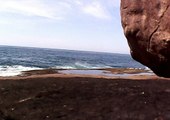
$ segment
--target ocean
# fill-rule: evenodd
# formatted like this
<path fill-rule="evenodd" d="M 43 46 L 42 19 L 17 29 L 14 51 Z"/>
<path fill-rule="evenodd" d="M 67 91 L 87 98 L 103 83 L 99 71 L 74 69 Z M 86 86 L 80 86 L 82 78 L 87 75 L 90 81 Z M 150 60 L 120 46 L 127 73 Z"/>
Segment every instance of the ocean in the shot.
<path fill-rule="evenodd" d="M 90 69 L 95 69 L 116 68 L 128 68 L 141 69 L 145 69 L 146 67 L 139 63 L 133 60 L 130 55 L 126 54 L 106 53 L 94 52 L 76 51 L 70 50 L 52 49 L 40 48 L 22 47 L 2 46 L 0 46 L 0 76 L 13 76 L 18 75 L 23 71 L 36 70 L 53 68 L 56 69 L 85 69 L 83 70 Z"/>

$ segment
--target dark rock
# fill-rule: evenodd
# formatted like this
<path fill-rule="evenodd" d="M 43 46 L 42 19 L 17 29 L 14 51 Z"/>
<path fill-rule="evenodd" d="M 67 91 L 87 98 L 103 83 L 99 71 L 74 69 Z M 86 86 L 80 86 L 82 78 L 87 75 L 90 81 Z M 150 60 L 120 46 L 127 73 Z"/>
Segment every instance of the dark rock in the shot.
<path fill-rule="evenodd" d="M 170 77 L 170 0 L 121 0 L 121 14 L 122 24 L 124 31 L 126 37 L 131 50 L 131 54 L 134 59 L 147 66 L 155 72 L 158 76 L 169 77 Z"/>

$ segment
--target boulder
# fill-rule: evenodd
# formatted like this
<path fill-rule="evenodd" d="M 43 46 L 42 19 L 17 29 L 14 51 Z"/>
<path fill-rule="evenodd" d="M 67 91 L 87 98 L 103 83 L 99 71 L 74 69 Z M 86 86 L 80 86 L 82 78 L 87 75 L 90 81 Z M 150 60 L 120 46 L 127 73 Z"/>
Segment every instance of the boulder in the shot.
<path fill-rule="evenodd" d="M 121 20 L 124 31 L 124 33 L 128 41 L 128 43 L 130 47 L 132 57 L 144 65 L 148 66 L 153 72 L 159 76 L 166 77 L 170 77 L 170 0 L 121 0 Z"/>

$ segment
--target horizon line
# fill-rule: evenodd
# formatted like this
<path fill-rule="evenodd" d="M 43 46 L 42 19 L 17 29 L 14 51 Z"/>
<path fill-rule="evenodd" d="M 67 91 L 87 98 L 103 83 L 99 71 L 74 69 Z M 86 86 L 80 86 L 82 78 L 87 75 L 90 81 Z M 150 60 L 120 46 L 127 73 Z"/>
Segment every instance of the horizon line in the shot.
<path fill-rule="evenodd" d="M 113 54 L 121 54 L 130 55 L 130 53 L 127 53 L 115 52 L 101 51 L 85 50 L 75 49 L 59 48 L 51 48 L 45 47 L 31 46 L 17 45 L 0 45 L 0 46 L 13 47 L 20 47 L 31 48 L 35 48 L 39 49 L 37 48 L 42 49 L 47 49 L 60 50 L 74 51 L 85 52 L 89 52 L 100 53 Z"/>

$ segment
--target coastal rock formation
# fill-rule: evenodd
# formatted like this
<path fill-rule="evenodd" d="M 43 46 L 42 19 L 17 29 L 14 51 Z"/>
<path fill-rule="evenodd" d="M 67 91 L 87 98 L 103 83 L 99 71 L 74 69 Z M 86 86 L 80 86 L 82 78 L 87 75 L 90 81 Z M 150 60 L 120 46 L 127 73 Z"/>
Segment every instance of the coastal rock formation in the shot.
<path fill-rule="evenodd" d="M 124 31 L 126 37 L 131 50 L 131 54 L 134 59 L 147 66 L 155 72 L 158 76 L 169 77 L 170 77 L 170 0 L 121 0 L 121 16 L 122 24 Z"/>

